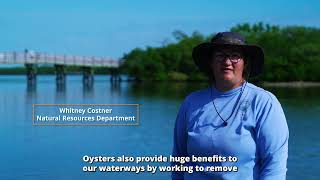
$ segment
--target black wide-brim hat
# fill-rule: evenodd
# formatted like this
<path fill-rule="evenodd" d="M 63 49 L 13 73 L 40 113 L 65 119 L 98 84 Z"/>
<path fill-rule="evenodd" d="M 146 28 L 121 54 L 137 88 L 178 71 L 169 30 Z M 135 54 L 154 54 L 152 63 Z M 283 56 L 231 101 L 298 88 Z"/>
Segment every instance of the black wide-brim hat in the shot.
<path fill-rule="evenodd" d="M 201 71 L 205 72 L 209 72 L 210 65 L 209 63 L 211 59 L 212 53 L 218 48 L 238 47 L 242 49 L 244 53 L 245 57 L 249 62 L 250 66 L 250 72 L 249 77 L 254 77 L 262 73 L 263 69 L 264 61 L 264 54 L 263 50 L 260 46 L 247 44 L 245 42 L 245 38 L 241 34 L 234 32 L 220 32 L 215 35 L 210 42 L 202 43 L 193 48 L 192 56 L 195 63 Z"/>

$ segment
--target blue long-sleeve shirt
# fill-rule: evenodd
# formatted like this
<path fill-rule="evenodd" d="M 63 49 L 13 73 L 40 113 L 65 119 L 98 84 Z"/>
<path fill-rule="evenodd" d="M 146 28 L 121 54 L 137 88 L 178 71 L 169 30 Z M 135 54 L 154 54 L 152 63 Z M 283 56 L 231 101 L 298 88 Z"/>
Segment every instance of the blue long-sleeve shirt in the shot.
<path fill-rule="evenodd" d="M 177 117 L 174 132 L 174 144 L 172 156 L 197 157 L 210 157 L 217 155 L 225 157 L 231 156 L 239 158 L 236 162 L 191 162 L 183 165 L 188 166 L 238 166 L 238 172 L 222 172 L 212 171 L 196 172 L 194 167 L 193 173 L 183 172 L 172 172 L 172 179 L 198 180 L 219 179 L 239 179 L 282 180 L 286 178 L 288 150 L 288 143 L 289 133 L 285 115 L 279 102 L 275 96 L 271 93 L 250 83 L 246 83 L 246 85 L 222 93 L 214 88 L 209 88 L 192 93 L 186 97 L 180 107 Z M 224 126 L 213 105 L 213 99 L 217 109 L 220 114 L 225 120 L 231 115 L 242 88 L 243 93 L 234 111 L 235 111 L 228 121 L 228 125 Z M 182 165 L 178 163 L 172 163 L 172 165 Z"/>

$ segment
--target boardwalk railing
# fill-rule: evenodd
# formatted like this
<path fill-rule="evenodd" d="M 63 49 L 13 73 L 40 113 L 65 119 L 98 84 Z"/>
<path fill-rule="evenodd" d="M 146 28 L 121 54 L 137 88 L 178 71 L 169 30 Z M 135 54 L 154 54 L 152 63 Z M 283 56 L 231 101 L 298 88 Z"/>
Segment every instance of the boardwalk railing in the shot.
<path fill-rule="evenodd" d="M 55 55 L 46 53 L 32 52 L 0 52 L 0 64 L 48 64 L 65 65 L 78 66 L 101 67 L 110 67 L 115 68 L 119 67 L 123 60 L 115 60 L 110 58 L 90 56 L 82 56 L 60 55 Z"/>

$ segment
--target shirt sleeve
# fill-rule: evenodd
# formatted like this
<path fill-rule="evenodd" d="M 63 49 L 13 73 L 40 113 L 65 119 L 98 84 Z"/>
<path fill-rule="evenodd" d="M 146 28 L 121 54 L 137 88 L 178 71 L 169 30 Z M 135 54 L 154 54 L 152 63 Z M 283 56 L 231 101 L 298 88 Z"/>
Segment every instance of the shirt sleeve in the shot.
<path fill-rule="evenodd" d="M 266 104 L 258 112 L 257 118 L 256 133 L 256 139 L 259 156 L 260 170 L 260 180 L 285 180 L 286 178 L 288 151 L 288 146 L 289 132 L 285 116 L 282 108 L 279 102 L 274 95 L 271 95 Z"/>
<path fill-rule="evenodd" d="M 187 122 L 186 115 L 186 99 L 181 105 L 178 113 L 176 118 L 174 130 L 173 147 L 172 156 L 177 157 L 184 157 L 188 156 L 187 153 L 187 125 L 186 120 Z M 173 180 L 183 180 L 184 178 L 184 172 L 175 172 L 173 171 L 171 176 Z M 181 164 L 172 162 L 171 164 L 172 166 L 179 165 Z"/>

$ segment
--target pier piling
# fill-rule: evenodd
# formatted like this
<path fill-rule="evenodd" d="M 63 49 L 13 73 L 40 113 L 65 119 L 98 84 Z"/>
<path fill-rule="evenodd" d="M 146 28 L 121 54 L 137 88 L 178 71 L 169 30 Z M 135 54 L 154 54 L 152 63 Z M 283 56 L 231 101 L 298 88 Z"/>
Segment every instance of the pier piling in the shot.
<path fill-rule="evenodd" d="M 35 85 L 36 83 L 37 66 L 36 64 L 35 64 L 25 64 L 26 69 L 27 73 L 26 76 L 27 74 L 27 81 L 28 85 Z"/>
<path fill-rule="evenodd" d="M 55 67 L 56 79 L 56 83 L 59 84 L 65 84 L 66 78 L 65 70 L 65 66 L 64 65 L 60 65 L 56 64 L 53 66 Z"/>
<path fill-rule="evenodd" d="M 90 67 L 84 66 L 86 67 L 82 67 L 83 75 L 83 85 L 87 87 L 89 86 L 89 87 L 93 85 L 94 79 L 94 71 L 92 67 Z"/>

